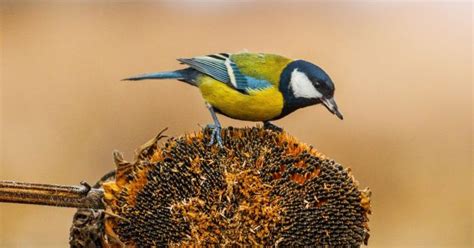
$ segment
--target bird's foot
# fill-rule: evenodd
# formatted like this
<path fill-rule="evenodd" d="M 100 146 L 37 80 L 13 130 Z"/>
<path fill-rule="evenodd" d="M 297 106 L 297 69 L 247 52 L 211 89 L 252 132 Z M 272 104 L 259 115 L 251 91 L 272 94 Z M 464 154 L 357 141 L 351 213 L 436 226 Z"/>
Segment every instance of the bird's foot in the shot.
<path fill-rule="evenodd" d="M 265 129 L 277 132 L 283 132 L 283 128 L 281 128 L 275 125 L 268 121 L 265 121 L 263 127 Z"/>
<path fill-rule="evenodd" d="M 213 124 L 209 124 L 208 123 L 207 128 L 211 129 L 211 139 L 209 143 L 208 142 L 208 146 L 212 146 L 216 141 L 220 148 L 222 148 L 223 147 L 222 142 L 221 132 L 222 128 L 220 125 Z"/>

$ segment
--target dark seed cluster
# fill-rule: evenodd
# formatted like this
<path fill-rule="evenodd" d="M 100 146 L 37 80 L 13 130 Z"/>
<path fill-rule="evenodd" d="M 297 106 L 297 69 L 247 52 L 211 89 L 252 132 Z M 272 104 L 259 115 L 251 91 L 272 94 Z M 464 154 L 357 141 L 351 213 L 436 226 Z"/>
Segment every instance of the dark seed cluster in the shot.
<path fill-rule="evenodd" d="M 115 182 L 104 185 L 106 204 L 116 217 L 110 217 L 106 222 L 106 232 L 109 236 L 108 240 L 135 247 L 166 246 L 281 246 L 301 247 L 305 246 L 356 247 L 367 242 L 368 236 L 367 216 L 370 212 L 369 190 L 360 190 L 350 171 L 304 144 L 298 142 L 288 134 L 256 128 L 222 129 L 223 148 L 206 146 L 210 139 L 210 130 L 206 129 L 201 132 L 177 138 L 172 138 L 159 147 L 156 139 L 139 149 L 136 162 L 126 163 L 120 156 L 116 157 L 117 175 Z"/>
<path fill-rule="evenodd" d="M 81 248 L 85 247 L 90 248 L 102 248 L 104 239 L 105 238 L 104 233 L 104 225 L 105 215 L 103 210 L 99 209 L 91 209 L 79 208 L 74 215 L 72 225 L 70 229 L 70 233 L 69 242 L 71 248 Z M 104 183 L 109 182 L 115 180 L 115 171 L 111 171 L 106 174 L 97 182 L 93 186 L 94 189 L 100 189 Z"/>
<path fill-rule="evenodd" d="M 88 247 L 93 248 L 98 247 L 102 247 L 102 243 L 104 231 L 104 216 L 102 210 L 86 209 L 78 209 L 73 218 L 73 224 L 70 229 L 70 239 L 69 243 L 71 248 L 79 248 Z"/>

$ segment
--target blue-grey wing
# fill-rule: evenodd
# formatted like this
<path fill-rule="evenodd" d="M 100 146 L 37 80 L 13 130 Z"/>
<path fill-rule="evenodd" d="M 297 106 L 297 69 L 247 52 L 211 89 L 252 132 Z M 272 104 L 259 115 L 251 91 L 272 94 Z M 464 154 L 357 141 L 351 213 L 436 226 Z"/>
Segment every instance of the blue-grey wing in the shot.
<path fill-rule="evenodd" d="M 269 82 L 265 80 L 259 79 L 253 78 L 255 77 L 246 76 L 247 82 L 247 89 L 256 90 L 264 89 L 269 87 L 273 87 L 273 85 Z"/>
<path fill-rule="evenodd" d="M 228 85 L 238 90 L 243 91 L 247 90 L 247 78 L 240 71 L 236 64 L 229 59 L 229 54 L 223 53 L 218 54 L 214 54 L 205 56 L 201 56 L 192 58 L 186 58 L 178 59 L 181 63 L 185 64 L 196 70 Z"/>
<path fill-rule="evenodd" d="M 231 59 L 229 54 L 225 53 L 218 53 L 220 54 L 215 54 L 190 58 L 182 58 L 177 60 L 184 64 L 185 64 L 196 70 L 228 85 L 246 94 L 248 90 L 253 90 L 266 88 L 273 86 L 265 80 L 261 80 L 242 74 L 238 67 Z"/>

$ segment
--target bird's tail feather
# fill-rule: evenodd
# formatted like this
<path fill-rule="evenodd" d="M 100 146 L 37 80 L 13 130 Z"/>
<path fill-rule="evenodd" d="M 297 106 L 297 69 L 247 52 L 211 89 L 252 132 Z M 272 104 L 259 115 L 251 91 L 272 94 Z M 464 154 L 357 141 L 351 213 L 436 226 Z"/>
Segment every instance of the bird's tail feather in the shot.
<path fill-rule="evenodd" d="M 187 69 L 183 69 L 183 70 L 170 71 L 166 72 L 159 72 L 143 74 L 123 79 L 125 81 L 134 81 L 152 79 L 186 79 L 188 70 Z"/>

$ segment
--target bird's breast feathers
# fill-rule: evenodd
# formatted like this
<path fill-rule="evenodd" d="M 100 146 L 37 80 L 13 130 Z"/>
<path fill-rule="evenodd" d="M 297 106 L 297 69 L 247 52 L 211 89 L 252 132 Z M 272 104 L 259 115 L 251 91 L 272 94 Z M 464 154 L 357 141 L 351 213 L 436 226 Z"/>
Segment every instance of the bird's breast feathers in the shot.
<path fill-rule="evenodd" d="M 199 84 L 198 86 L 204 99 L 220 112 L 225 115 L 235 119 L 254 121 L 263 121 L 275 119 L 282 113 L 283 107 L 283 96 L 277 87 L 269 87 L 261 89 L 249 90 L 246 95 L 229 86 L 206 75 L 202 75 L 199 79 Z"/>

